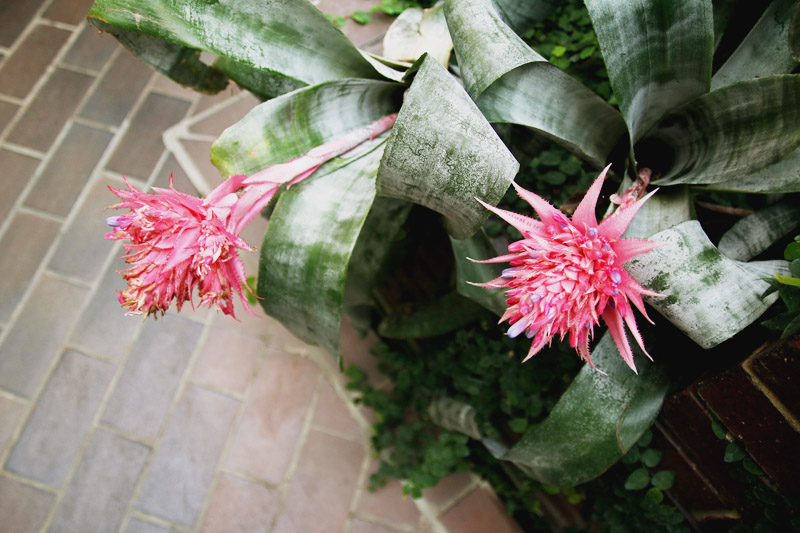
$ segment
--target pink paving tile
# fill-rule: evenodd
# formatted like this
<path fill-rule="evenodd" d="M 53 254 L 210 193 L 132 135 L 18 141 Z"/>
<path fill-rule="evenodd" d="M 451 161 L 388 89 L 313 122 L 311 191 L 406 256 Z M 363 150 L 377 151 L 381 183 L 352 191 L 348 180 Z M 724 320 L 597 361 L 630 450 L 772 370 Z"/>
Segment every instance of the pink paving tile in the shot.
<path fill-rule="evenodd" d="M 150 451 L 148 447 L 98 429 L 93 432 L 86 450 L 67 488 L 56 512 L 48 533 L 102 533 L 108 531 L 116 531 L 122 520 L 127 504 Z"/>
<path fill-rule="evenodd" d="M 279 514 L 274 531 L 278 533 L 292 532 L 325 533 L 343 530 L 348 517 L 348 513 L 363 460 L 367 452 L 363 444 L 312 430 L 309 434 L 301 455 L 298 466 L 286 490 L 284 505 Z"/>
<path fill-rule="evenodd" d="M 0 347 L 0 386 L 25 397 L 31 397 L 39 387 L 42 379 L 50 366 L 59 353 L 66 336 L 76 319 L 75 310 L 80 308 L 85 300 L 87 290 L 45 275 L 40 279 L 18 318 Z"/>
<path fill-rule="evenodd" d="M 153 523 L 134 518 L 128 524 L 125 530 L 125 533 L 171 533 L 170 529 L 165 528 Z"/>
<path fill-rule="evenodd" d="M 0 19 L 3 23 L 0 27 L 0 46 L 10 47 L 25 28 L 41 5 L 44 0 L 27 0 L 25 1 L 6 1 L 0 2 Z"/>
<path fill-rule="evenodd" d="M 188 527 L 197 521 L 206 495 L 210 489 L 212 478 L 238 409 L 241 402 L 190 384 L 185 390 L 172 416 L 156 451 L 136 505 L 138 509 Z"/>
<path fill-rule="evenodd" d="M 202 330 L 201 325 L 170 315 L 166 315 L 158 320 L 147 319 L 129 356 L 122 374 L 108 402 L 102 417 L 102 422 L 110 426 L 151 440 L 156 438 Z M 126 317 L 130 320 L 141 320 L 141 317 Z"/>
<path fill-rule="evenodd" d="M 67 351 L 63 356 L 40 398 L 8 459 L 6 469 L 57 488 L 63 483 L 79 451 L 81 444 L 117 368 L 112 364 L 89 358 L 77 352 Z"/>
<path fill-rule="evenodd" d="M 0 182 L 0 220 L 5 220 L 21 192 L 28 183 L 41 162 L 40 160 L 5 150 L 0 148 L 0 166 L 3 170 L 3 178 Z"/>
<path fill-rule="evenodd" d="M 26 403 L 14 398 L 9 398 L 4 396 L 0 396 L 0 457 L 4 454 L 11 442 L 11 440 L 22 418 L 28 410 L 28 406 Z"/>
<path fill-rule="evenodd" d="M 43 524 L 55 499 L 55 495 L 40 490 L 3 475 L 0 479 L 0 523 L 6 531 L 17 533 L 31 533 L 38 532 Z"/>
<path fill-rule="evenodd" d="M 47 152 L 63 128 L 65 124 L 71 117 L 91 84 L 95 80 L 91 76 L 57 68 L 39 91 L 25 114 L 8 135 L 7 141 L 43 152 Z"/>
<path fill-rule="evenodd" d="M 452 474 L 441 479 L 436 486 L 423 491 L 424 498 L 430 503 L 438 507 L 444 506 L 451 502 L 456 497 L 461 495 L 470 485 L 474 483 L 474 477 L 468 472 L 459 472 L 461 473 Z"/>
<path fill-rule="evenodd" d="M 0 320 L 7 321 L 21 298 L 27 289 L 40 263 L 59 231 L 59 223 L 38 216 L 23 213 L 16 215 L 10 226 L 0 241 L 0 250 L 4 250 L 0 257 L 0 270 L 3 274 L 0 278 Z"/>
<path fill-rule="evenodd" d="M 203 533 L 244 533 L 262 531 L 266 531 L 270 524 L 278 501 L 278 491 L 225 474 L 221 474 L 217 483 L 206 513 L 199 531 Z"/>
<path fill-rule="evenodd" d="M 340 333 L 340 343 L 344 361 L 344 366 L 355 365 L 367 374 L 367 382 L 373 386 L 377 386 L 386 381 L 386 377 L 382 375 L 378 369 L 377 359 L 371 352 L 372 348 L 380 341 L 377 335 L 374 331 L 369 331 L 365 337 L 361 337 L 350 324 L 348 319 L 344 317 Z M 347 380 L 342 374 L 341 379 Z"/>
<path fill-rule="evenodd" d="M 170 175 L 172 175 L 173 181 L 173 186 L 180 191 L 195 196 L 200 196 L 197 190 L 194 186 L 186 173 L 176 159 L 174 155 L 170 154 L 165 161 L 161 168 L 157 172 L 153 185 L 154 187 L 169 188 L 169 183 Z"/>
<path fill-rule="evenodd" d="M 87 13 L 95 0 L 53 0 L 43 15 L 44 18 L 68 24 L 78 24 L 85 18 Z"/>
<path fill-rule="evenodd" d="M 442 516 L 441 521 L 452 533 L 484 533 L 490 531 L 494 533 L 521 533 L 521 529 L 507 514 L 504 508 L 494 494 L 484 488 L 477 488 Z"/>
<path fill-rule="evenodd" d="M 381 11 L 371 14 L 371 23 L 363 25 L 348 18 L 345 26 L 341 28 L 344 34 L 354 43 L 358 46 L 372 39 L 383 35 L 394 20 L 396 19 L 387 15 Z M 365 0 L 350 0 L 345 2 L 334 0 L 322 0 L 316 5 L 323 13 L 348 17 L 355 11 L 367 11 L 380 2 Z"/>
<path fill-rule="evenodd" d="M 116 49 L 120 46 L 114 37 L 107 33 L 101 33 L 97 28 L 86 22 L 80 35 L 70 48 L 62 59 L 62 64 L 71 65 L 93 71 L 100 71 Z"/>
<path fill-rule="evenodd" d="M 365 437 L 364 431 L 356 421 L 347 407 L 345 402 L 336 392 L 331 384 L 326 380 L 322 380 L 319 391 L 319 395 L 312 420 L 312 425 L 316 428 L 327 430 L 348 437 L 356 439 Z"/>
<path fill-rule="evenodd" d="M 257 369 L 260 357 L 264 350 L 264 344 L 260 341 L 229 330 L 225 328 L 211 327 L 199 352 L 191 373 L 191 380 L 232 394 L 244 394 Z"/>
<path fill-rule="evenodd" d="M 319 373 L 317 368 L 312 362 L 302 358 L 275 351 L 269 351 L 252 388 L 245 410 L 231 441 L 224 464 L 229 469 L 276 484 L 283 481 L 300 436 L 311 402 Z"/>
<path fill-rule="evenodd" d="M 411 497 L 403 496 L 401 483 L 397 480 L 389 480 L 385 486 L 373 492 L 366 489 L 369 483 L 369 476 L 377 471 L 380 461 L 372 460 L 365 483 L 365 487 L 357 504 L 356 515 L 361 518 L 370 519 L 381 522 L 401 525 L 412 526 L 418 522 L 420 515 L 417 505 Z"/>
<path fill-rule="evenodd" d="M 111 133 L 78 124 L 73 124 L 56 150 L 52 158 L 38 179 L 35 186 L 26 198 L 25 205 L 49 212 L 58 216 L 66 217 L 83 189 L 113 136 Z"/>
<path fill-rule="evenodd" d="M 100 123 L 117 126 L 121 124 L 133 107 L 151 76 L 152 70 L 135 56 L 127 50 L 123 50 L 116 57 L 113 62 L 78 113 L 80 117 Z"/>
<path fill-rule="evenodd" d="M 0 93 L 19 98 L 25 98 L 33 87 L 69 36 L 70 32 L 48 26 L 39 25 L 36 29 L 27 35 L 24 41 L 17 50 L 5 63 L 0 70 Z M 0 9 L 0 20 L 5 21 Z"/>
<path fill-rule="evenodd" d="M 389 528 L 358 519 L 352 519 L 349 531 L 351 533 L 396 533 L 397 530 Z"/>
<path fill-rule="evenodd" d="M 259 99 L 248 93 L 236 102 L 229 105 L 217 112 L 204 119 L 194 123 L 190 128 L 190 132 L 218 136 L 227 128 L 236 123 L 255 107 L 261 103 Z"/>
<path fill-rule="evenodd" d="M 215 166 L 211 163 L 210 154 L 212 143 L 207 141 L 188 141 L 184 140 L 183 144 L 186 151 L 192 159 L 201 175 L 211 189 L 222 183 L 223 179 Z"/>
<path fill-rule="evenodd" d="M 2 133 L 10 122 L 19 109 L 19 106 L 6 102 L 0 102 L 0 135 Z M 0 56 L 0 60 L 2 59 Z"/>

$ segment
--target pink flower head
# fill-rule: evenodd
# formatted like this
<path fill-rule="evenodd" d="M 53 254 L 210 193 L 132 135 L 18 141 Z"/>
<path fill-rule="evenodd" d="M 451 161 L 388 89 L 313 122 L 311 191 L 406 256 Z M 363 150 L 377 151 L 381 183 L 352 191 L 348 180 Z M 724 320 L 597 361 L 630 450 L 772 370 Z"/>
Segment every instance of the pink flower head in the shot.
<path fill-rule="evenodd" d="M 285 163 L 273 165 L 251 176 L 238 175 L 228 178 L 204 199 L 182 193 L 174 189 L 170 178 L 170 189 L 154 188 L 154 194 L 142 192 L 131 186 L 126 179 L 127 190 L 109 189 L 123 201 L 110 208 L 131 210 L 125 214 L 108 218 L 107 223 L 113 228 L 105 237 L 111 240 L 125 240 L 126 261 L 131 267 L 120 272 L 129 285 L 117 295 L 121 305 L 131 314 L 164 314 L 174 298 L 178 311 L 187 300 L 193 305 L 193 295 L 196 289 L 201 305 L 217 306 L 226 314 L 234 315 L 232 295 L 238 295 L 245 309 L 252 313 L 243 292 L 243 286 L 252 291 L 247 285 L 243 265 L 236 249 L 253 250 L 238 234 L 269 202 L 282 184 L 292 185 L 308 177 L 326 161 L 346 152 L 392 127 L 397 115 L 392 114 L 360 129 L 313 149 L 305 155 Z"/>
<path fill-rule="evenodd" d="M 589 349 L 594 327 L 602 316 L 625 362 L 636 372 L 633 355 L 624 330 L 623 320 L 643 351 L 647 354 L 632 312 L 631 303 L 649 320 L 640 295 L 661 296 L 638 284 L 623 268 L 623 264 L 632 257 L 649 251 L 663 244 L 642 239 L 621 239 L 622 235 L 641 206 L 655 191 L 642 198 L 628 204 L 598 224 L 595 214 L 596 204 L 609 166 L 605 168 L 587 192 L 571 219 L 537 195 L 513 184 L 519 195 L 530 204 L 539 216 L 537 220 L 481 203 L 520 231 L 524 238 L 509 245 L 509 254 L 485 261 L 489 263 L 509 262 L 511 266 L 497 279 L 476 286 L 506 289 L 508 306 L 500 321 L 509 320 L 508 335 L 513 338 L 523 333 L 533 341 L 525 361 L 536 354 L 558 334 L 562 340 L 568 333 L 570 344 L 584 360 L 593 366 Z"/>

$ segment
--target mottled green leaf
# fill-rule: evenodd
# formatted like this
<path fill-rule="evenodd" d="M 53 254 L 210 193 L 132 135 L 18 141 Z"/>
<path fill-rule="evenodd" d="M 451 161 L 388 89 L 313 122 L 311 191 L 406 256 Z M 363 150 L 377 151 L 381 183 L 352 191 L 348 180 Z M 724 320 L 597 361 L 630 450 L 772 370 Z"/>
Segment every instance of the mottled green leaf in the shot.
<path fill-rule="evenodd" d="M 381 322 L 378 328 L 378 335 L 387 338 L 422 338 L 442 335 L 467 326 L 479 318 L 485 311 L 482 307 L 454 291 L 432 301 L 423 304 L 393 309 Z"/>
<path fill-rule="evenodd" d="M 800 75 L 781 75 L 739 82 L 698 98 L 667 115 L 635 148 L 639 164 L 649 167 L 660 177 L 655 183 L 660 184 L 693 183 L 702 184 L 721 182 L 729 183 L 739 177 L 745 177 L 783 159 L 800 145 Z"/>
<path fill-rule="evenodd" d="M 459 84 L 445 69 L 429 56 L 425 56 L 411 86 L 407 92 L 382 161 L 378 177 L 379 192 L 383 195 L 408 200 L 425 206 L 445 216 L 447 229 L 453 237 L 464 238 L 474 234 L 488 217 L 488 212 L 475 199 L 476 197 L 495 205 L 503 196 L 518 169 L 519 165 Z"/>
<path fill-rule="evenodd" d="M 787 273 L 789 264 L 784 261 L 742 262 L 731 260 L 719 252 L 708 239 L 697 221 L 687 221 L 651 236 L 650 240 L 668 243 L 625 263 L 626 270 L 640 283 L 652 290 L 661 293 L 663 297 L 645 297 L 648 303 L 702 347 L 710 348 L 731 337 L 758 318 L 777 298 L 776 294 L 761 298 L 769 284 L 763 279 L 778 273 Z"/>
<path fill-rule="evenodd" d="M 624 234 L 624 238 L 648 238 L 653 234 L 671 227 L 692 218 L 691 206 L 692 200 L 687 186 L 677 186 L 661 189 L 641 207 Z M 633 183 L 627 178 L 620 187 L 619 195 Z"/>
<path fill-rule="evenodd" d="M 476 439 L 481 439 L 482 435 L 477 423 L 475 409 L 471 406 L 462 402 L 450 398 L 444 397 L 435 400 L 429 405 L 428 413 L 431 418 L 436 424 L 445 429 L 462 433 Z"/>
<path fill-rule="evenodd" d="M 705 186 L 710 189 L 759 193 L 788 193 L 800 191 L 800 149 L 795 149 L 791 154 L 776 163 L 750 175 L 707 185 Z"/>
<path fill-rule="evenodd" d="M 712 91 L 745 79 L 790 73 L 797 65 L 797 61 L 792 56 L 789 49 L 789 38 L 790 22 L 796 0 L 775 0 L 769 6 L 753 28 L 733 53 L 712 77 Z"/>
<path fill-rule="evenodd" d="M 495 251 L 485 232 L 482 230 L 467 239 L 451 239 L 452 246 L 456 265 L 457 289 L 460 294 L 478 303 L 499 316 L 505 311 L 506 306 L 504 290 L 491 290 L 474 286 L 469 283 L 481 283 L 489 281 L 499 276 L 503 268 L 501 264 L 477 263 L 469 259 L 480 260 L 490 259 L 498 255 Z"/>
<path fill-rule="evenodd" d="M 387 31 L 383 41 L 383 55 L 388 59 L 396 61 L 414 62 L 426 52 L 446 68 L 453 47 L 441 4 L 429 9 L 413 8 L 406 9 L 392 24 Z"/>
<path fill-rule="evenodd" d="M 214 63 L 214 67 L 236 82 L 241 87 L 253 93 L 263 100 L 268 100 L 295 90 L 307 84 L 279 75 L 272 71 L 257 69 L 243 63 L 224 57 L 220 57 Z"/>
<path fill-rule="evenodd" d="M 527 0 L 523 1 L 515 0 L 493 0 L 494 7 L 500 15 L 505 23 L 518 33 L 522 33 L 531 28 L 537 21 L 542 20 L 559 4 L 557 0 Z"/>
<path fill-rule="evenodd" d="M 605 61 L 612 87 L 629 130 L 632 142 L 636 142 L 667 112 L 707 92 L 710 88 L 714 33 L 711 0 L 632 0 L 621 2 L 614 0 L 585 0 L 593 22 Z"/>
<path fill-rule="evenodd" d="M 788 40 L 789 38 L 789 46 L 792 56 L 796 61 L 800 61 L 800 3 L 796 3 L 794 7 L 793 14 L 791 19 Z"/>
<path fill-rule="evenodd" d="M 720 252 L 732 259 L 740 261 L 747 261 L 764 251 L 776 241 L 796 228 L 800 222 L 800 206 L 783 202 L 767 207 L 740 220 L 729 229 L 721 238 L 718 247 Z"/>

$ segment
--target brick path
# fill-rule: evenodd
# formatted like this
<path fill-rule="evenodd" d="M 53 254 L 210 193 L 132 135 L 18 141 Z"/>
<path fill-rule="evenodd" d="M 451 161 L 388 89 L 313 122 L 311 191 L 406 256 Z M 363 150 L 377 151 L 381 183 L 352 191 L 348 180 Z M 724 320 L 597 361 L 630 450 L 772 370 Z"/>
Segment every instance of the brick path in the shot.
<path fill-rule="evenodd" d="M 473 532 L 515 531 L 488 488 L 467 474 L 448 478 L 419 501 L 401 498 L 397 482 L 373 494 L 364 489 L 375 464 L 368 443 L 370 413 L 352 404 L 331 357 L 296 340 L 274 321 L 240 313 L 241 323 L 204 309 L 168 315 L 157 321 L 123 316 L 113 291 L 122 287 L 118 244 L 105 240 L 103 207 L 116 201 L 105 186 L 120 186 L 122 172 L 138 186 L 165 185 L 170 172 L 181 190 L 195 192 L 187 172 L 198 173 L 212 185 L 220 179 L 207 159 L 211 139 L 254 105 L 255 99 L 232 88 L 214 97 L 196 95 L 151 72 L 107 35 L 99 35 L 82 20 L 92 0 L 2 0 L 0 8 L 0 290 L 0 530 L 18 533 L 33 531 L 154 533 L 168 531 Z M 374 382 L 382 381 L 363 341 L 345 332 L 346 359 L 364 366 Z M 369 27 L 348 23 L 351 38 L 365 46 L 374 46 L 387 21 L 380 18 Z M 194 137 L 175 136 L 174 154 L 164 147 L 162 131 L 188 120 Z M 323 11 L 345 14 L 373 3 L 367 0 L 338 2 L 322 1 Z M 265 222 L 257 221 L 244 236 L 257 244 Z M 252 272 L 257 258 L 252 253 L 246 264 Z"/>

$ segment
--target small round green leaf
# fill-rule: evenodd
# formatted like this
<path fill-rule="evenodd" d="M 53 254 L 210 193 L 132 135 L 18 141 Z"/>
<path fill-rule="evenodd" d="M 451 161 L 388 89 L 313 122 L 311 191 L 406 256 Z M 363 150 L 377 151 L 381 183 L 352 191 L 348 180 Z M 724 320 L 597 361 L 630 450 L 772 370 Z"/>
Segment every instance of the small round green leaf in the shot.
<path fill-rule="evenodd" d="M 788 245 L 784 251 L 784 258 L 791 261 L 800 259 L 800 242 L 793 242 Z"/>
<path fill-rule="evenodd" d="M 625 481 L 624 487 L 625 489 L 634 491 L 643 489 L 650 483 L 650 477 L 646 469 L 641 468 L 632 472 Z"/>
<path fill-rule="evenodd" d="M 652 487 L 645 493 L 645 499 L 653 502 L 657 504 L 662 502 L 664 498 L 663 492 L 660 488 L 656 487 Z"/>
<path fill-rule="evenodd" d="M 625 464 L 634 464 L 640 461 L 641 457 L 640 451 L 638 447 L 634 447 L 628 451 L 622 458 L 622 462 Z"/>
<path fill-rule="evenodd" d="M 646 449 L 641 456 L 642 461 L 646 467 L 651 468 L 657 466 L 660 462 L 662 458 L 663 453 L 661 451 L 653 449 Z"/>
<path fill-rule="evenodd" d="M 713 419 L 711 426 L 711 428 L 716 437 L 721 440 L 725 440 L 727 436 L 727 431 L 725 427 L 719 422 Z"/>
<path fill-rule="evenodd" d="M 755 461 L 749 457 L 745 457 L 742 464 L 745 469 L 749 472 L 755 475 L 760 476 L 766 475 L 765 473 Z"/>
<path fill-rule="evenodd" d="M 652 483 L 654 487 L 659 489 L 666 490 L 670 489 L 673 485 L 675 481 L 675 473 L 672 471 L 660 471 L 653 475 L 652 479 Z"/>
<path fill-rule="evenodd" d="M 724 461 L 731 463 L 740 461 L 745 458 L 746 454 L 738 444 L 734 442 L 730 442 L 726 448 L 724 455 Z"/>
<path fill-rule="evenodd" d="M 653 436 L 652 431 L 648 430 L 642 436 L 637 443 L 639 446 L 643 447 L 647 447 L 650 443 L 652 440 Z"/>

